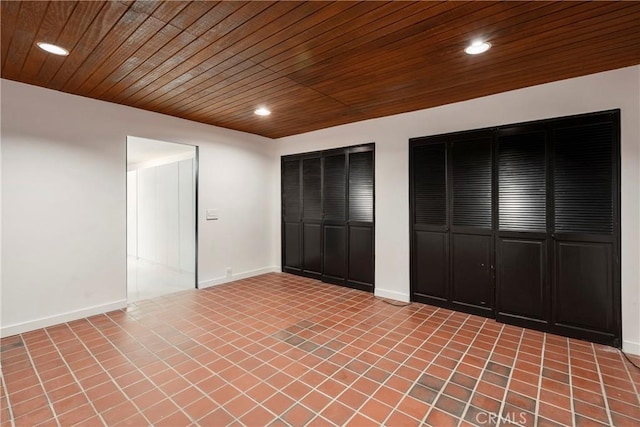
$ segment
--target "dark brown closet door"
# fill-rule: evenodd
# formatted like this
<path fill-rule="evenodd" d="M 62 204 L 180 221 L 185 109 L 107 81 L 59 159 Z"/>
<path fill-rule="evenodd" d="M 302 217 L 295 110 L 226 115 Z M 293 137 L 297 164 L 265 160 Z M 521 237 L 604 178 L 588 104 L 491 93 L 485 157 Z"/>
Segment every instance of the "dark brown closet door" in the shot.
<path fill-rule="evenodd" d="M 283 160 L 281 173 L 282 179 L 282 229 L 283 239 L 282 248 L 283 270 L 287 272 L 298 273 L 302 272 L 302 250 L 301 221 L 302 209 L 301 160 L 297 159 Z"/>
<path fill-rule="evenodd" d="M 547 132 L 545 126 L 532 125 L 530 126 L 517 126 L 500 129 L 497 133 L 498 215 L 498 229 L 496 245 L 497 264 L 496 291 L 496 315 L 499 320 L 524 326 L 543 327 L 548 324 L 549 311 L 548 260 L 547 205 Z"/>
<path fill-rule="evenodd" d="M 347 280 L 349 286 L 359 289 L 372 291 L 374 282 L 374 153 L 372 147 L 363 147 L 350 150 L 348 157 L 348 275 Z"/>
<path fill-rule="evenodd" d="M 410 168 L 410 175 L 412 214 L 412 270 L 411 291 L 413 300 L 428 303 L 441 303 L 449 300 L 449 236 L 447 222 L 447 191 L 446 142 L 426 141 L 413 146 L 412 150 Z"/>
<path fill-rule="evenodd" d="M 451 194 L 451 208 L 450 213 L 451 235 L 450 239 L 451 255 L 451 284 L 450 297 L 453 304 L 463 306 L 474 312 L 491 313 L 494 306 L 493 271 L 494 256 L 493 251 L 493 192 L 492 169 L 492 131 L 479 131 L 450 136 L 450 154 L 449 158 Z"/>
<path fill-rule="evenodd" d="M 339 151 L 325 154 L 323 158 L 323 186 L 322 190 L 324 203 L 324 221 L 322 226 L 323 234 L 323 257 L 324 263 L 322 280 L 339 284 L 344 284 L 347 276 L 347 202 L 347 156 L 343 149 Z"/>
<path fill-rule="evenodd" d="M 556 328 L 564 334 L 606 343 L 613 342 L 620 338 L 619 289 L 619 267 L 614 264 L 617 243 L 616 196 L 619 187 L 617 170 L 618 144 L 614 143 L 617 133 L 618 117 L 612 113 L 564 121 L 554 129 L 553 137 L 554 143 L 553 178 L 554 194 L 553 201 L 555 268 L 553 280 L 553 321 Z"/>
<path fill-rule="evenodd" d="M 302 266 L 303 273 L 311 277 L 320 277 L 322 270 L 322 262 L 321 260 L 322 250 L 322 160 L 319 155 L 318 157 L 306 158 L 302 160 L 302 198 L 303 202 L 302 229 L 302 234 L 303 246 L 302 257 L 303 261 Z"/>

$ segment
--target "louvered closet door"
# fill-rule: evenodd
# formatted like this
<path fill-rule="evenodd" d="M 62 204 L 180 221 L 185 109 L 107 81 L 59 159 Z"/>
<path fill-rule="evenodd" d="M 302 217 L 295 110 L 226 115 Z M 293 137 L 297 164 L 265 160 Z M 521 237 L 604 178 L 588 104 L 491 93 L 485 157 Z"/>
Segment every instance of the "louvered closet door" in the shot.
<path fill-rule="evenodd" d="M 494 305 L 493 273 L 493 212 L 492 151 L 492 133 L 487 131 L 479 131 L 452 136 L 450 140 L 451 224 L 451 300 L 453 304 L 466 307 L 471 311 L 483 313 L 491 313 Z"/>
<path fill-rule="evenodd" d="M 441 303 L 449 300 L 449 236 L 447 224 L 447 212 L 446 145 L 445 141 L 437 142 L 425 142 L 413 145 L 411 158 L 412 218 L 413 225 L 412 246 L 412 275 L 411 286 L 412 300 L 427 303 Z"/>
<path fill-rule="evenodd" d="M 554 129 L 553 137 L 554 143 L 553 177 L 554 183 L 554 255 L 555 271 L 553 285 L 553 320 L 557 328 L 566 334 L 601 342 L 610 343 L 619 337 L 619 286 L 614 286 L 616 280 L 614 254 L 616 250 L 616 217 L 615 213 L 617 180 L 617 146 L 614 142 L 618 121 L 613 113 L 589 118 L 564 121 Z"/>
<path fill-rule="evenodd" d="M 302 270 L 302 248 L 301 225 L 302 206 L 301 193 L 301 162 L 299 159 L 285 160 L 283 158 L 281 175 L 282 177 L 282 231 L 283 235 L 282 244 L 283 271 L 299 274 Z"/>
<path fill-rule="evenodd" d="M 362 147 L 349 150 L 348 159 L 348 286 L 372 292 L 374 283 L 374 154 L 372 147 Z"/>
<path fill-rule="evenodd" d="M 497 257 L 496 298 L 496 315 L 499 320 L 524 326 L 545 327 L 548 323 L 549 312 L 548 308 L 549 290 L 548 266 L 547 199 L 547 161 L 546 157 L 547 135 L 546 127 L 539 125 L 519 126 L 500 129 L 497 133 L 498 211 Z"/>
<path fill-rule="evenodd" d="M 323 280 L 331 283 L 344 284 L 347 276 L 347 210 L 347 202 L 346 198 L 347 192 L 347 157 L 343 149 L 338 152 L 333 152 L 323 155 L 323 181 L 324 221 L 322 226 L 323 232 Z"/>
<path fill-rule="evenodd" d="M 320 277 L 322 270 L 322 263 L 321 259 L 322 247 L 322 158 L 318 155 L 317 157 L 302 159 L 302 198 L 303 202 L 302 217 L 302 269 L 304 274 L 311 277 Z"/>

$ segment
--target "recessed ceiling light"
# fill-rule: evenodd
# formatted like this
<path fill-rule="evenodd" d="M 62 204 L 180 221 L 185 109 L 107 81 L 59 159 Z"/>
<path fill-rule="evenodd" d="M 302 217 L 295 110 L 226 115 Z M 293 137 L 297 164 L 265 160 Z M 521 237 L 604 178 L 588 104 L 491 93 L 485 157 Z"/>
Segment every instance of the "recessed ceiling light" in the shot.
<path fill-rule="evenodd" d="M 267 116 L 271 114 L 271 111 L 264 107 L 259 107 L 253 112 L 257 115 L 262 116 Z"/>
<path fill-rule="evenodd" d="M 56 55 L 65 56 L 69 55 L 69 51 L 68 50 L 56 45 L 48 43 L 40 42 L 36 44 L 42 49 L 48 52 Z"/>
<path fill-rule="evenodd" d="M 483 53 L 490 49 L 491 45 L 490 43 L 480 40 L 475 40 L 464 50 L 466 54 L 474 55 Z"/>

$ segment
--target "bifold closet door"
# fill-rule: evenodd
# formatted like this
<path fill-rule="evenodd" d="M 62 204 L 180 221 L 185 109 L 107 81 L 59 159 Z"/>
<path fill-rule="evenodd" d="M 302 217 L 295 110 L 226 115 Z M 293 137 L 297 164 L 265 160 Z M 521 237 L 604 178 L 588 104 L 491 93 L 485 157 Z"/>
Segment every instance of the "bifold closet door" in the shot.
<path fill-rule="evenodd" d="M 301 221 L 302 209 L 301 161 L 297 159 L 291 160 L 283 160 L 281 172 L 282 180 L 282 253 L 283 271 L 293 273 L 300 273 L 302 270 L 302 255 Z"/>
<path fill-rule="evenodd" d="M 494 305 L 493 270 L 494 255 L 493 242 L 493 228 L 492 132 L 478 131 L 443 136 L 423 138 L 412 142 L 410 167 L 412 227 L 411 291 L 413 300 L 472 312 L 485 315 L 492 313 Z"/>
<path fill-rule="evenodd" d="M 322 160 L 320 156 L 302 159 L 302 222 L 301 226 L 302 232 L 302 273 L 308 276 L 320 278 L 322 271 L 322 218 L 323 214 L 322 201 Z"/>
<path fill-rule="evenodd" d="M 498 230 L 496 242 L 497 267 L 496 288 L 496 315 L 499 320 L 524 326 L 544 327 L 549 324 L 549 301 L 548 254 L 549 236 L 547 230 L 547 147 L 548 141 L 546 127 L 533 125 L 499 129 L 497 133 L 498 213 Z"/>
<path fill-rule="evenodd" d="M 411 291 L 413 300 L 428 303 L 438 304 L 449 301 L 449 232 L 447 217 L 447 170 L 446 141 L 424 143 L 414 146 L 412 150 L 411 175 L 412 213 L 412 270 Z"/>
<path fill-rule="evenodd" d="M 373 292 L 374 277 L 374 144 L 364 145 L 282 157 L 282 253 L 283 271 L 320 279 L 327 282 Z"/>
<path fill-rule="evenodd" d="M 323 185 L 324 219 L 322 227 L 323 241 L 323 255 L 324 265 L 322 277 L 324 281 L 341 284 L 346 280 L 347 272 L 347 214 L 346 210 L 347 206 L 347 154 L 341 149 L 339 152 L 328 154 L 323 157 Z"/>
<path fill-rule="evenodd" d="M 620 302 L 619 267 L 616 262 L 618 226 L 617 195 L 619 190 L 617 164 L 619 145 L 615 143 L 618 131 L 619 112 L 566 120 L 555 127 L 552 138 L 554 143 L 553 164 L 554 241 L 553 310 L 552 319 L 557 330 L 564 334 L 615 345 L 620 345 Z"/>
<path fill-rule="evenodd" d="M 615 346 L 619 346 L 621 336 L 619 243 L 620 229 L 619 136 L 620 114 L 618 110 L 507 126 L 491 129 L 412 139 L 410 143 L 411 251 L 411 295 L 413 300 L 494 317 L 504 322 Z"/>
<path fill-rule="evenodd" d="M 456 305 L 461 305 L 474 312 L 480 312 L 486 315 L 492 312 L 494 304 L 493 271 L 494 256 L 493 245 L 493 224 L 492 133 L 487 131 L 479 131 L 456 135 L 451 137 L 449 158 L 451 191 L 451 235 L 450 239 L 451 269 L 451 302 Z"/>
<path fill-rule="evenodd" d="M 348 274 L 347 281 L 349 286 L 359 289 L 373 291 L 374 277 L 374 153 L 371 147 L 350 150 L 348 157 L 348 257 Z"/>

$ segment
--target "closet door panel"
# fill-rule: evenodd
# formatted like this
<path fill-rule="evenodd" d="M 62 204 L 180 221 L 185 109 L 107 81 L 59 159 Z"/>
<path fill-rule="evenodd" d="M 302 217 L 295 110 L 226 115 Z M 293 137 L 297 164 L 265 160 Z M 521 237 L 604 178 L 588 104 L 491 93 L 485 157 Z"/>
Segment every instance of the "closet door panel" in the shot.
<path fill-rule="evenodd" d="M 447 226 L 447 194 L 446 171 L 446 143 L 432 143 L 427 145 L 418 146 L 413 149 L 412 157 L 412 176 L 414 213 L 413 218 L 414 224 L 438 226 Z"/>
<path fill-rule="evenodd" d="M 349 153 L 349 169 L 348 173 L 349 179 L 348 195 L 349 213 L 348 217 L 350 222 L 362 222 L 373 223 L 374 209 L 374 190 L 373 161 L 374 163 L 373 151 Z"/>
<path fill-rule="evenodd" d="M 495 298 L 492 265 L 494 257 L 493 230 L 493 187 L 492 132 L 476 131 L 452 136 L 449 146 L 451 171 L 449 175 L 451 190 L 451 287 L 450 294 L 451 302 L 457 306 L 461 305 L 481 314 L 488 315 L 492 313 Z"/>
<path fill-rule="evenodd" d="M 285 245 L 284 256 L 284 266 L 290 268 L 298 270 L 301 268 L 300 224 L 296 222 L 284 224 L 284 241 Z"/>
<path fill-rule="evenodd" d="M 492 248 L 492 240 L 490 236 L 455 234 L 452 240 L 452 301 L 489 310 L 493 304 L 492 274 L 491 270 Z"/>
<path fill-rule="evenodd" d="M 304 274 L 311 277 L 319 277 L 321 273 L 321 257 L 322 247 L 321 234 L 322 214 L 322 160 L 319 155 L 315 157 L 305 158 L 302 161 L 302 243 L 303 250 L 302 255 L 302 269 Z"/>
<path fill-rule="evenodd" d="M 411 217 L 413 230 L 412 239 L 411 264 L 412 273 L 411 290 L 412 300 L 428 303 L 443 303 L 449 301 L 449 254 L 448 249 L 450 236 L 448 232 L 447 221 L 447 147 L 445 142 L 431 141 L 412 146 L 411 151 L 410 177 L 412 213 Z"/>
<path fill-rule="evenodd" d="M 322 246 L 322 228 L 321 224 L 311 224 L 305 223 L 303 226 L 303 267 L 306 273 L 321 274 L 322 268 L 321 258 Z"/>
<path fill-rule="evenodd" d="M 374 281 L 374 231 L 373 227 L 374 213 L 374 151 L 368 147 L 355 149 L 348 154 L 348 273 L 348 286 L 360 289 L 372 290 Z"/>
<path fill-rule="evenodd" d="M 337 226 L 325 225 L 323 238 L 324 242 L 324 246 L 323 250 L 324 256 L 324 263 L 323 276 L 333 279 L 345 280 L 346 276 L 346 228 L 343 226 Z"/>
<path fill-rule="evenodd" d="M 556 317 L 556 323 L 567 326 L 602 332 L 609 332 L 612 328 L 612 315 L 613 301 L 611 277 L 611 245 L 585 242 L 561 242 L 556 245 L 557 259 L 555 299 Z"/>
<path fill-rule="evenodd" d="M 553 169 L 554 191 L 554 218 L 555 264 L 552 307 L 556 329 L 566 334 L 609 344 L 619 342 L 620 328 L 620 298 L 619 265 L 614 268 L 617 241 L 616 208 L 616 195 L 619 190 L 617 179 L 617 168 L 618 146 L 615 141 L 617 124 L 610 113 L 588 117 L 567 119 L 556 126 L 553 133 L 554 151 Z"/>
<path fill-rule="evenodd" d="M 452 184 L 452 226 L 458 226 L 489 230 L 492 229 L 492 151 L 491 136 L 486 136 L 486 132 L 481 132 L 479 136 L 467 136 L 459 142 L 455 142 L 451 144 L 452 170 L 451 180 Z"/>
<path fill-rule="evenodd" d="M 555 231 L 560 233 L 613 234 L 614 229 L 613 200 L 613 183 L 614 179 L 612 157 L 613 123 L 607 122 L 574 126 L 560 127 L 554 133 L 555 150 L 554 169 L 554 179 Z"/>
<path fill-rule="evenodd" d="M 547 258 L 546 240 L 536 240 L 521 238 L 500 238 L 498 244 L 498 293 L 497 297 L 498 314 L 517 317 L 546 323 L 547 313 L 545 309 L 546 299 L 546 290 L 545 285 Z"/>
<path fill-rule="evenodd" d="M 448 242 L 449 237 L 447 233 L 443 233 L 422 231 L 416 231 L 414 235 L 415 242 L 414 251 L 415 261 L 413 265 L 413 291 L 414 295 L 421 296 L 434 297 L 443 300 L 448 299 L 448 277 L 449 265 Z"/>
<path fill-rule="evenodd" d="M 499 231 L 535 232 L 547 232 L 547 208 L 546 204 L 547 192 L 546 167 L 546 134 L 544 130 L 517 127 L 500 131 L 498 141 L 498 179 Z"/>
<path fill-rule="evenodd" d="M 321 157 L 302 160 L 302 179 L 303 185 L 302 189 L 303 199 L 303 221 L 318 221 L 322 220 L 322 190 Z"/>
<path fill-rule="evenodd" d="M 536 125 L 524 126 L 519 125 L 499 130 L 497 139 L 498 223 L 497 251 L 496 308 L 498 319 L 524 326 L 542 327 L 548 323 L 548 312 L 549 291 L 547 283 L 548 266 L 547 201 L 547 160 L 546 156 L 547 132 L 545 127 Z"/>
<path fill-rule="evenodd" d="M 374 280 L 374 262 L 373 255 L 374 251 L 373 242 L 373 230 L 369 227 L 365 227 L 351 226 L 349 233 L 349 280 L 358 284 L 368 287 L 372 287 Z"/>
<path fill-rule="evenodd" d="M 301 216 L 302 201 L 301 200 L 301 181 L 300 160 L 282 161 L 282 203 L 283 217 L 290 222 L 293 221 L 299 221 Z"/>
<path fill-rule="evenodd" d="M 302 267 L 301 222 L 302 208 L 301 189 L 302 191 L 301 178 L 301 161 L 298 159 L 282 160 L 282 216 L 283 248 L 282 254 L 283 258 L 283 270 L 291 272 L 300 272 Z"/>
<path fill-rule="evenodd" d="M 346 219 L 346 156 L 343 152 L 338 154 L 326 155 L 323 159 L 323 205 L 324 219 L 327 221 L 337 221 L 344 222 Z"/>

